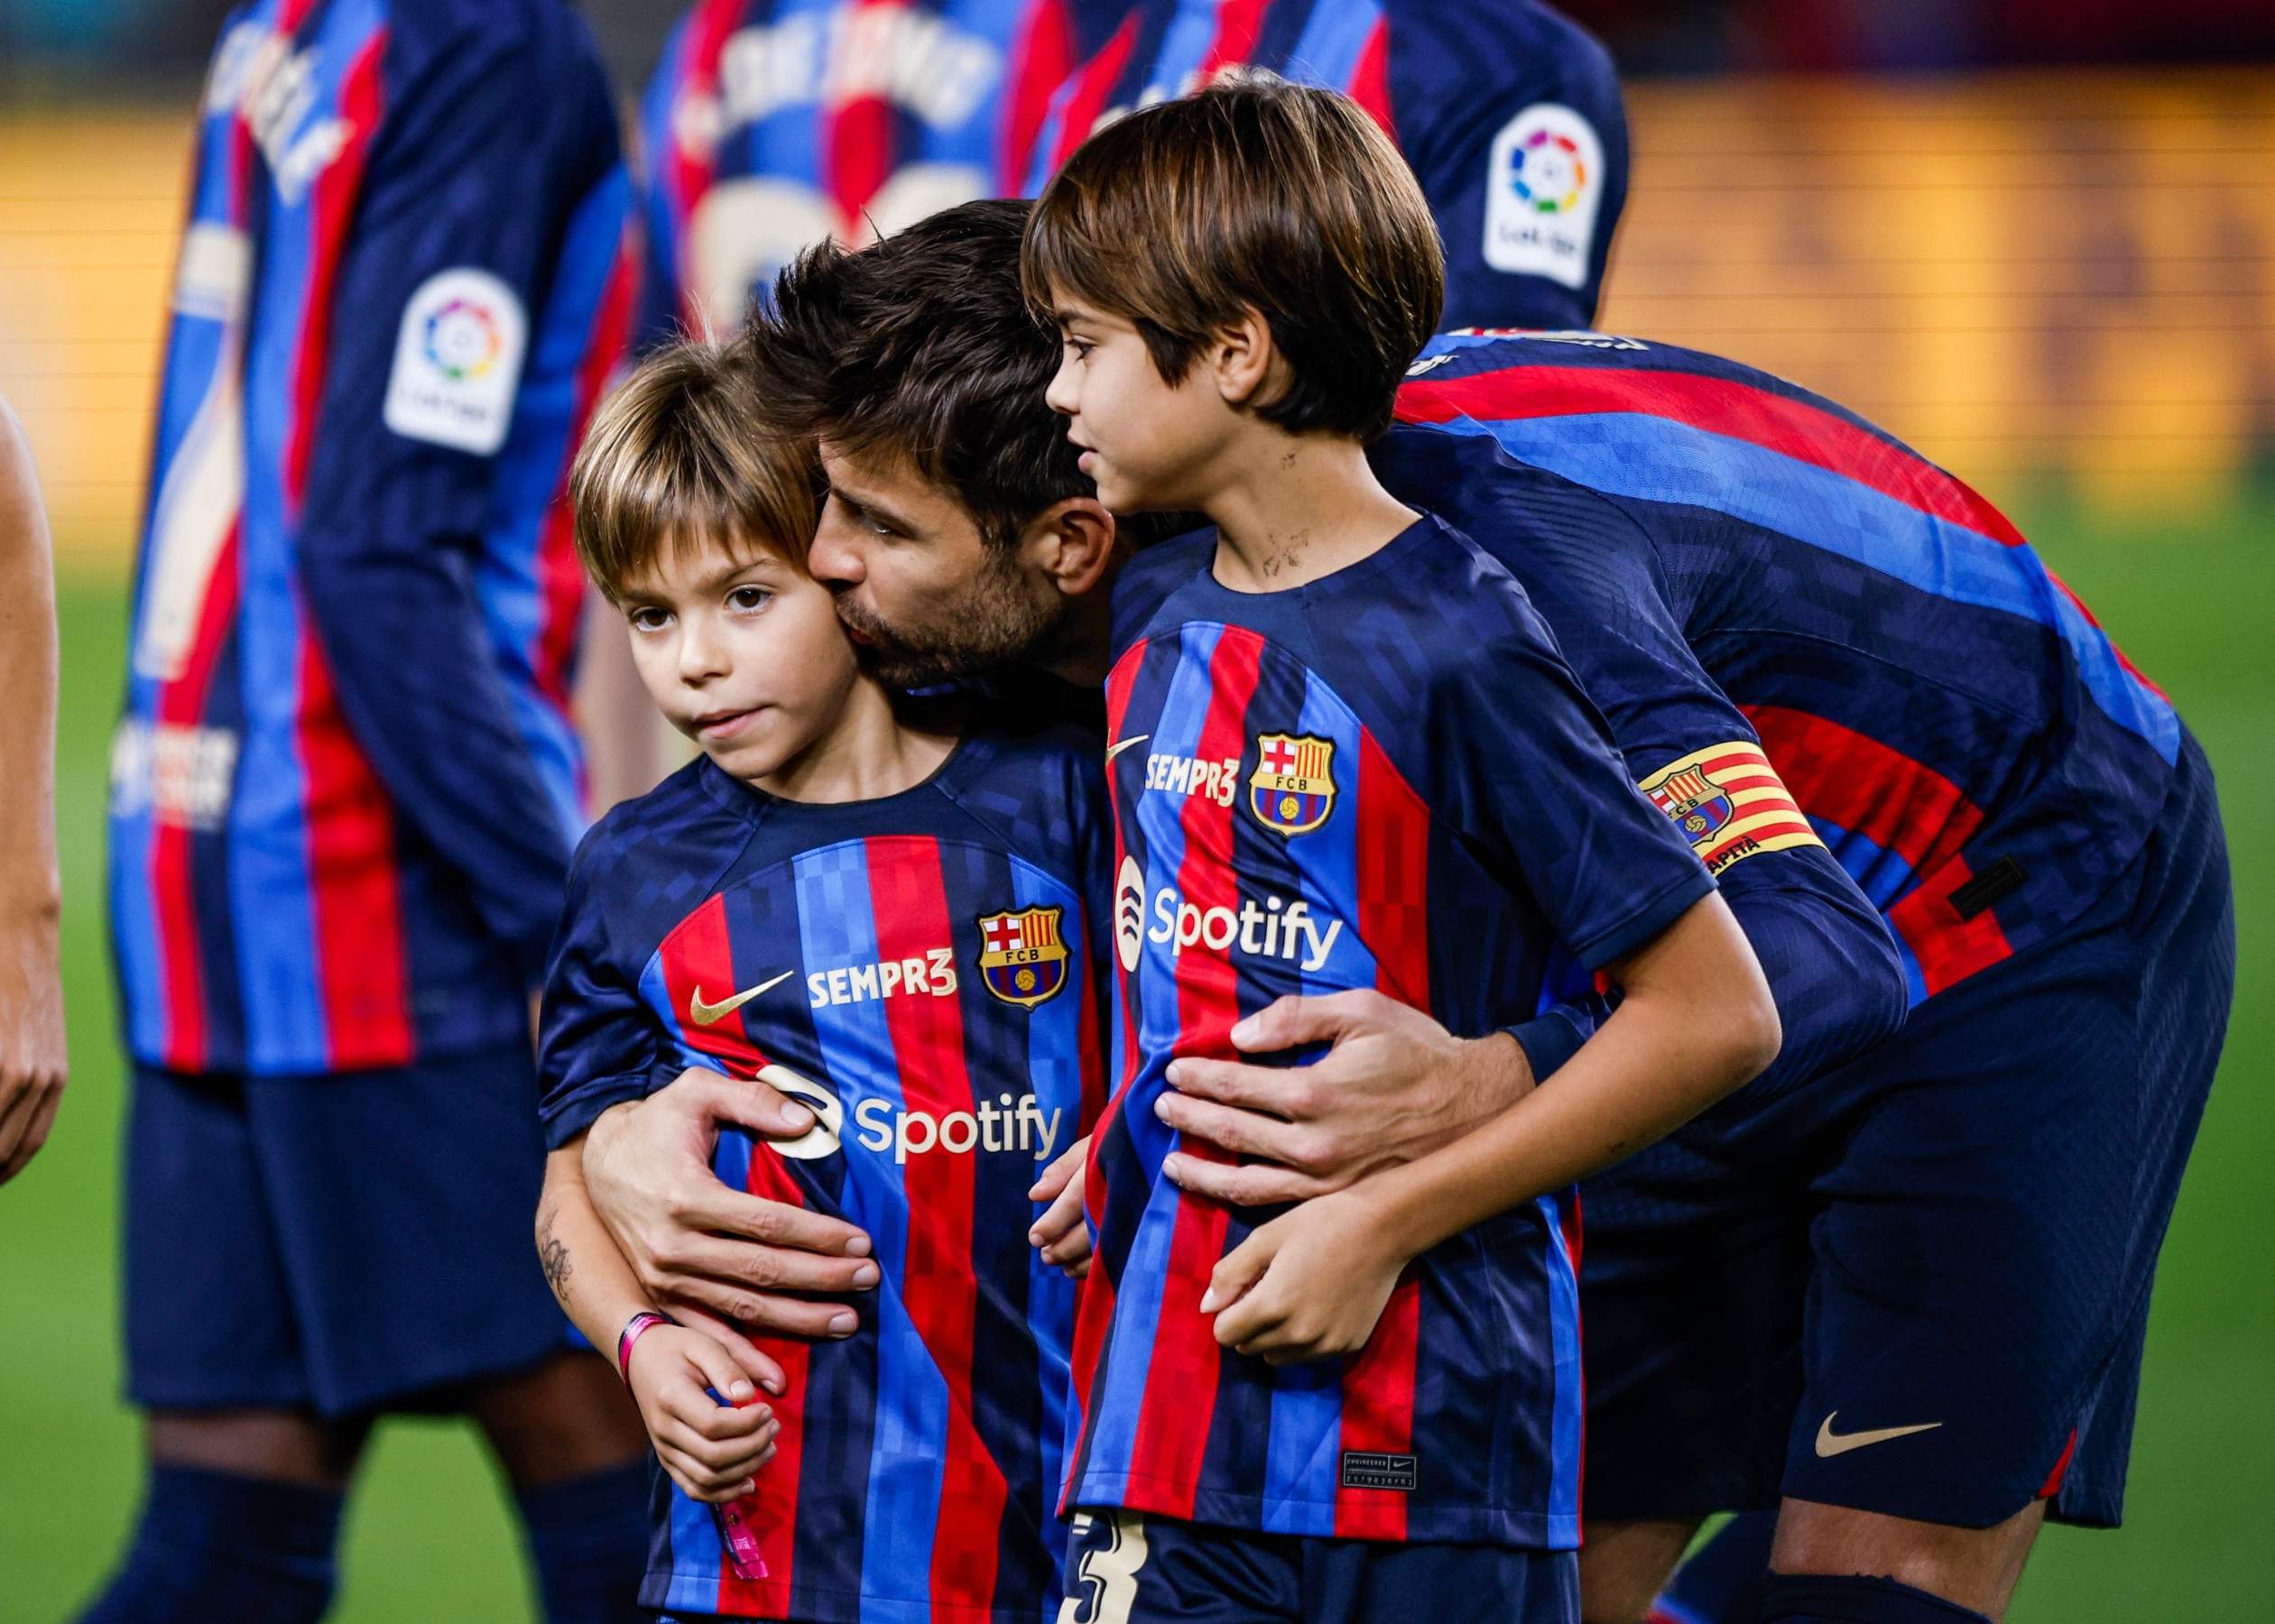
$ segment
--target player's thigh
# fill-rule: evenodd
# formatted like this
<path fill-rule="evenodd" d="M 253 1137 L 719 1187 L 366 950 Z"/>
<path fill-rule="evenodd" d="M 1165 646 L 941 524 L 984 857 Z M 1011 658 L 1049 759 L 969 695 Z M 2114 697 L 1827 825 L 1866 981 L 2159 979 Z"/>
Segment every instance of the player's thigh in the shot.
<path fill-rule="evenodd" d="M 1865 1061 L 1876 1095 L 1837 1162 L 1816 1184 L 1824 1204 L 1810 1234 L 1816 1260 L 1805 1324 L 1806 1393 L 1787 1446 L 1786 1496 L 1909 1521 L 1984 1529 L 2007 1521 L 2052 1488 L 2147 1285 L 2132 1259 L 2143 1170 L 2136 949 L 2117 931 L 2103 931 L 1983 974 L 1918 1009 L 1905 1029 Z"/>
<path fill-rule="evenodd" d="M 1301 1616 L 1309 1624 L 1401 1624 L 1413 1619 L 1458 1619 L 1481 1617 L 1481 1603 L 1490 1598 L 1489 1617 L 1530 1624 L 1577 1624 L 1581 1618 L 1577 1553 L 1494 1546 L 1308 1538 L 1302 1542 L 1305 1557 Z"/>
<path fill-rule="evenodd" d="M 1669 1519 L 1588 1522 L 1577 1565 L 1584 1624 L 1642 1624 L 1703 1521 L 1703 1517 Z"/>
<path fill-rule="evenodd" d="M 424 1059 L 402 1068 L 248 1081 L 255 1146 L 318 1410 L 328 1414 L 388 1407 L 461 1408 L 469 1386 L 530 1370 L 570 1345 L 570 1333 L 538 1265 L 530 1232 L 542 1176 L 543 1147 L 535 1115 L 534 1066 L 524 1044 Z"/>
<path fill-rule="evenodd" d="M 1771 1569 L 1780 1573 L 1890 1577 L 1996 1619 L 2003 1617 L 2045 1518 L 2046 1501 L 2034 1501 L 2003 1521 L 1986 1528 L 1956 1527 L 1790 1499 L 1780 1510 L 1771 1557 Z"/>
<path fill-rule="evenodd" d="M 1809 1271 L 1807 1147 L 1756 1130 L 1757 1144 L 1734 1149 L 1725 1121 L 1708 1118 L 1584 1184 L 1581 1284 L 1587 1418 L 1584 1511 L 1592 1554 L 1598 1524 L 1676 1522 L 1686 1526 L 1717 1511 L 1775 1506 L 1780 1490 L 1785 1440 L 1800 1387 L 1799 1342 Z"/>
<path fill-rule="evenodd" d="M 124 1169 L 124 1296 L 128 1397 L 145 1410 L 287 1413 L 307 1407 L 311 1395 L 273 1212 L 264 1186 L 243 1080 L 231 1075 L 202 1075 L 138 1065 L 132 1078 Z"/>
<path fill-rule="evenodd" d="M 636 1408 L 610 1362 L 596 1352 L 565 1351 L 523 1372 L 481 1383 L 470 1391 L 467 1405 L 511 1482 L 521 1488 L 537 1488 L 632 1463 L 645 1455 L 647 1439 Z"/>
<path fill-rule="evenodd" d="M 1870 1102 L 1838 1160 L 1821 1176 L 1807 1336 L 1807 1397 L 1789 1443 L 1788 1496 L 1903 1521 L 1986 1530 L 2008 1523 L 2049 1496 L 2057 1519 L 2113 1525 L 2121 1508 L 2145 1315 L 2158 1251 L 2216 1063 L 2233 981 L 2233 909 L 2218 813 L 2202 752 L 2187 739 L 2171 793 L 2146 844 L 2122 881 L 2064 930 L 1928 1000 L 1895 1037 L 1828 1081 Z"/>

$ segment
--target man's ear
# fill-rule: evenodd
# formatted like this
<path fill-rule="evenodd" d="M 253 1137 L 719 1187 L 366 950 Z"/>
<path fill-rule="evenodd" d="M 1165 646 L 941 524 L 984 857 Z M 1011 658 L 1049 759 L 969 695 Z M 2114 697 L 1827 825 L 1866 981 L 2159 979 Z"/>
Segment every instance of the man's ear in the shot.
<path fill-rule="evenodd" d="M 1031 521 L 1022 534 L 1020 550 L 1062 596 L 1083 597 L 1102 584 L 1114 560 L 1117 539 L 1114 517 L 1092 496 L 1074 496 L 1058 502 Z"/>
<path fill-rule="evenodd" d="M 1202 363 L 1222 400 L 1235 408 L 1255 404 L 1267 391 L 1279 355 L 1267 322 L 1253 307 L 1244 308 L 1238 319 L 1212 332 L 1202 352 Z"/>

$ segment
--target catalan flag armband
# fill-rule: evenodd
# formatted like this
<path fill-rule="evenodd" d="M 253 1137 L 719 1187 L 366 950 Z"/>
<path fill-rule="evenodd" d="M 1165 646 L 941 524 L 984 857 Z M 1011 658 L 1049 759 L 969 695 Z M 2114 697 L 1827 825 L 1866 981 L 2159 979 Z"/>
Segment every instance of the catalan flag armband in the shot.
<path fill-rule="evenodd" d="M 1757 854 L 1822 844 L 1759 745 L 1746 742 L 1733 742 L 1707 747 L 1681 757 L 1642 781 L 1638 788 L 1669 818 L 1713 874 Z"/>

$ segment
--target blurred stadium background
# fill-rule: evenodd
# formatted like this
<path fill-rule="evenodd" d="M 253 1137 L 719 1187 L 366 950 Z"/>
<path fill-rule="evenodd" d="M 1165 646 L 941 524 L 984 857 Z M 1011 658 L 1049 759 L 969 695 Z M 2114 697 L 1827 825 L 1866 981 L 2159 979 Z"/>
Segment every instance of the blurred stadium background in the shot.
<path fill-rule="evenodd" d="M 2114 1536 L 2050 1533 L 2010 1616 L 2019 1624 L 2275 1618 L 2275 1296 L 2262 1270 L 2275 1246 L 2275 1101 L 2257 1093 L 2275 1060 L 2275 664 L 2267 628 L 2275 606 L 2275 8 L 2260 0 L 1570 0 L 1630 71 L 1636 175 L 1603 325 L 1730 354 L 1820 389 L 1904 435 L 2005 506 L 2200 731 L 2219 770 L 2239 889 L 2243 977 L 2227 1057 L 2178 1209 L 2159 1288 L 2126 1530 Z M 52 1147 L 0 1201 L 0 1323 L 12 1327 L 0 1369 L 0 1619 L 56 1619 L 88 1592 L 116 1550 L 138 1482 L 133 1419 L 116 1396 L 116 1169 L 123 1091 L 102 938 L 100 833 L 106 754 L 123 662 L 125 571 L 143 488 L 165 287 L 180 214 L 195 78 L 227 8 L 217 0 L 0 0 L 0 387 L 32 432 L 57 535 L 65 659 L 60 754 L 74 1084 Z M 385 1431 L 352 1516 L 340 1620 L 495 1620 L 527 1615 L 527 1586 L 500 1495 L 468 1431 L 401 1422 Z M 678 9 L 663 0 L 587 0 L 629 98 Z"/>

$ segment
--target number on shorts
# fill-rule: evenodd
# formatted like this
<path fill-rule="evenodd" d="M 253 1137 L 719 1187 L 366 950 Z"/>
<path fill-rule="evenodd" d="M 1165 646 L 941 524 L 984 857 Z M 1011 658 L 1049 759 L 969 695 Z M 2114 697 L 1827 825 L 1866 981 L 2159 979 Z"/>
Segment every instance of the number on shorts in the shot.
<path fill-rule="evenodd" d="M 1108 1537 L 1101 1546 L 1087 1544 L 1097 1519 L 1090 1513 L 1077 1513 L 1072 1535 L 1082 1551 L 1078 1565 L 1079 1589 L 1064 1599 L 1057 1624 L 1127 1624 L 1137 1599 L 1137 1575 L 1148 1557 L 1148 1548 L 1142 1517 L 1135 1512 L 1114 1511 L 1104 1514 Z"/>

